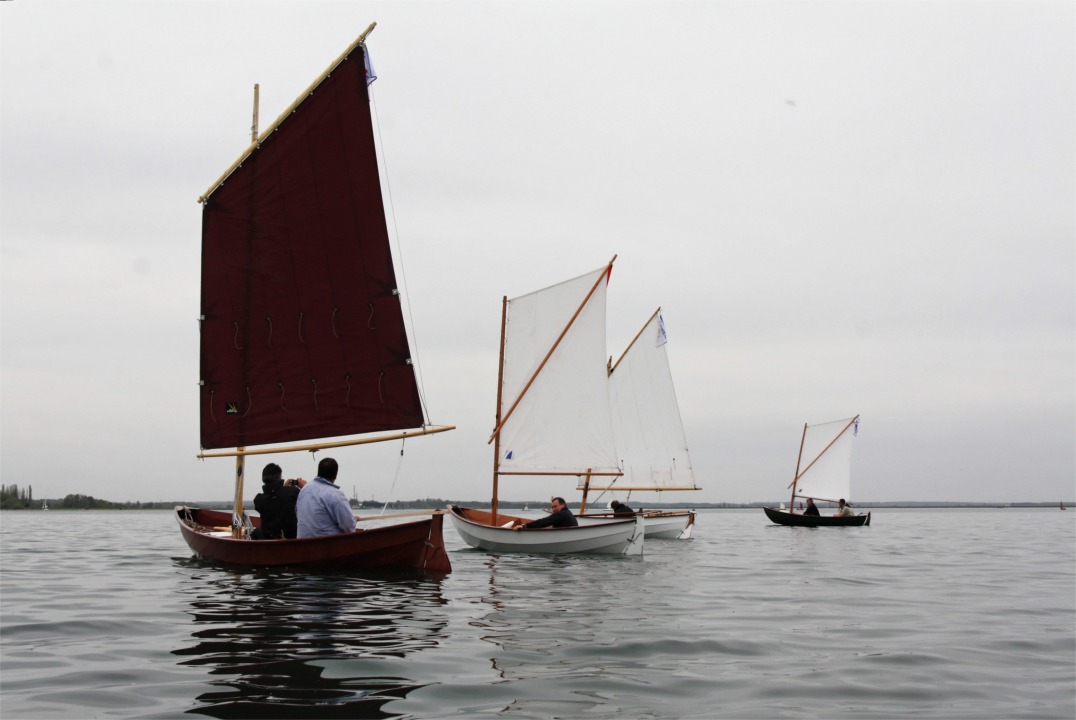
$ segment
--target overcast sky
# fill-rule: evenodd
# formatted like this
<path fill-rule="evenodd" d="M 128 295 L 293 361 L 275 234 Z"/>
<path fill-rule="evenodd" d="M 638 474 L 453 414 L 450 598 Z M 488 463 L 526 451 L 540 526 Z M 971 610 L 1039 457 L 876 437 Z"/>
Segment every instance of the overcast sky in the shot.
<path fill-rule="evenodd" d="M 264 128 L 372 21 L 380 23 L 367 42 L 379 77 L 372 87 L 390 196 L 390 222 L 431 420 L 458 430 L 401 444 L 339 450 L 342 488 L 363 498 L 489 498 L 501 296 L 520 295 L 594 269 L 618 254 L 609 291 L 609 354 L 617 355 L 658 305 L 664 307 L 669 355 L 700 492 L 663 498 L 687 503 L 786 499 L 803 424 L 863 415 L 853 461 L 855 500 L 1051 501 L 1076 499 L 1076 143 L 1076 5 L 1069 2 L 57 2 L 0 2 L 0 231 L 2 239 L 2 372 L 0 480 L 51 498 L 77 492 L 111 500 L 226 500 L 231 497 L 232 460 L 196 460 L 201 205 L 195 201 L 248 145 L 253 83 L 260 83 Z M 533 500 L 570 492 L 573 483 L 534 486 L 507 478 L 501 497 Z M 275 457 L 289 476 L 312 477 L 317 459 L 299 454 Z M 246 498 L 253 497 L 265 458 L 254 458 Z"/>

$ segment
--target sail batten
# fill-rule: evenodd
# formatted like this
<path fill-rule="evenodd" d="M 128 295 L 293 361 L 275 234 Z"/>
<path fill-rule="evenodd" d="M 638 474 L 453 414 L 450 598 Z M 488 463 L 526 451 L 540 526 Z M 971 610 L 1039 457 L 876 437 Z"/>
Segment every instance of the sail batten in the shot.
<path fill-rule="evenodd" d="M 203 202 L 200 396 L 201 446 L 205 449 L 271 444 L 421 427 L 425 424 L 391 257 L 369 107 L 364 46 L 357 44 L 317 84 L 317 91 L 307 95 L 258 140 L 257 146 Z"/>

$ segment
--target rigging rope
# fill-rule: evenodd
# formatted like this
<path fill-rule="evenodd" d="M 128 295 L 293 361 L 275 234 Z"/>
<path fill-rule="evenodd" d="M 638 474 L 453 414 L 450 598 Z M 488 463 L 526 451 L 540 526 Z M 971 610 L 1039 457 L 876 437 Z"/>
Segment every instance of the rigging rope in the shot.
<path fill-rule="evenodd" d="M 401 440 L 401 446 L 397 465 L 390 489 L 389 500 L 383 506 L 379 515 L 383 515 L 391 502 L 391 498 L 393 498 L 395 486 L 401 471 L 404 454 L 404 446 L 406 441 L 406 437 Z"/>

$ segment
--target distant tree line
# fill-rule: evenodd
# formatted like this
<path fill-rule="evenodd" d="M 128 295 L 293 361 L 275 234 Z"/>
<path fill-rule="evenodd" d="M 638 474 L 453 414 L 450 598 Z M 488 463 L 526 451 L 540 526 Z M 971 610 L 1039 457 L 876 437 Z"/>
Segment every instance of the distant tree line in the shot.
<path fill-rule="evenodd" d="M 69 494 L 61 500 L 44 499 L 50 509 L 171 509 L 178 503 L 170 502 L 126 502 L 120 503 L 97 499 L 92 496 L 77 494 Z M 32 486 L 28 486 L 24 489 L 20 489 L 16 484 L 0 486 L 0 509 L 5 510 L 30 509 L 38 508 L 33 499 Z"/>
<path fill-rule="evenodd" d="M 20 490 L 16 484 L 5 486 L 0 486 L 0 509 L 19 509 L 28 507 L 33 503 L 32 486 L 28 486 L 25 490 Z"/>

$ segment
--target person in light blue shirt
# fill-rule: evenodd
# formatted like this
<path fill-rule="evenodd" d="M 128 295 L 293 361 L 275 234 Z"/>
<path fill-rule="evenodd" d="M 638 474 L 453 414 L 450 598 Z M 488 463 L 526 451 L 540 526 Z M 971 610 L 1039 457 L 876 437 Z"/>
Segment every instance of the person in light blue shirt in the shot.
<path fill-rule="evenodd" d="M 296 507 L 298 539 L 354 532 L 356 527 L 356 520 L 346 494 L 334 483 L 338 473 L 338 464 L 332 457 L 320 460 L 318 467 L 318 476 L 304 486 L 298 496 Z"/>

